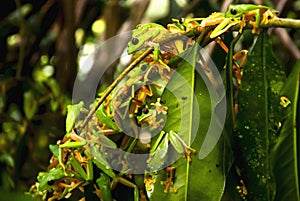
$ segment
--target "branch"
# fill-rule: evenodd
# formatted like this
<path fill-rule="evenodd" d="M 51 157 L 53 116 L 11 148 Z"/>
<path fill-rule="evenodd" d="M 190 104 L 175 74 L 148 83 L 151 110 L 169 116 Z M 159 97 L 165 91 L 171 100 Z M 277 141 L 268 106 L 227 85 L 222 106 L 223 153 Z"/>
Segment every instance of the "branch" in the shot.
<path fill-rule="evenodd" d="M 269 19 L 267 24 L 260 24 L 260 28 L 279 28 L 277 27 L 287 28 L 296 29 L 300 29 L 300 21 L 299 19 L 281 18 L 276 17 L 272 19 Z M 241 24 L 242 22 L 236 25 L 231 27 L 229 30 L 234 31 L 236 31 L 240 30 Z M 244 29 L 252 29 L 253 27 L 253 25 L 247 21 L 247 23 Z"/>
<path fill-rule="evenodd" d="M 266 28 L 275 27 L 281 27 L 286 28 L 299 29 L 300 27 L 300 20 L 298 19 L 282 18 L 275 17 L 275 18 L 269 20 L 267 24 L 266 25 L 262 25 L 260 26 Z"/>

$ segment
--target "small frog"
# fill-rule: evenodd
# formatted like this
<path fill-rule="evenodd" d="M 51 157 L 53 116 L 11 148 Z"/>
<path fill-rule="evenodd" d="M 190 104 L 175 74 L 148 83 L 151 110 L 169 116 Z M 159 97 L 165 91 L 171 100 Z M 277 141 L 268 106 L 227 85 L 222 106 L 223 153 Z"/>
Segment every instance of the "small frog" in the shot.
<path fill-rule="evenodd" d="M 230 4 L 225 14 L 219 13 L 214 13 L 203 21 L 200 26 L 210 26 L 218 24 L 211 34 L 209 38 L 214 38 L 224 33 L 231 27 L 240 23 L 241 23 L 241 27 L 239 31 L 240 33 L 245 26 L 247 21 L 253 25 L 252 33 L 259 33 L 259 29 L 260 24 L 267 24 L 269 19 L 274 18 L 276 13 L 278 13 L 278 11 L 274 9 L 267 6 L 250 4 L 236 4 L 238 5 Z"/>
<path fill-rule="evenodd" d="M 36 185 L 37 187 L 37 191 L 40 192 L 44 191 L 45 190 L 50 191 L 52 186 L 54 183 L 56 181 L 65 177 L 65 173 L 62 169 L 58 168 L 54 168 L 46 172 L 40 172 L 38 175 L 37 179 L 38 181 Z"/>
<path fill-rule="evenodd" d="M 253 23 L 254 28 L 253 28 L 252 32 L 257 33 L 257 28 L 259 28 L 263 14 L 267 12 L 270 13 L 278 13 L 278 11 L 270 7 L 261 5 L 245 4 L 238 4 L 236 5 L 232 4 L 230 5 L 229 5 L 226 13 L 225 14 L 225 18 L 230 18 L 234 20 L 243 17 L 244 19 L 242 20 L 246 20 L 249 16 L 253 18 L 254 16 L 255 20 L 255 23 Z M 273 15 L 268 15 L 268 18 L 271 18 L 275 16 L 275 14 Z M 266 21 L 266 19 L 262 19 L 262 20 Z"/>

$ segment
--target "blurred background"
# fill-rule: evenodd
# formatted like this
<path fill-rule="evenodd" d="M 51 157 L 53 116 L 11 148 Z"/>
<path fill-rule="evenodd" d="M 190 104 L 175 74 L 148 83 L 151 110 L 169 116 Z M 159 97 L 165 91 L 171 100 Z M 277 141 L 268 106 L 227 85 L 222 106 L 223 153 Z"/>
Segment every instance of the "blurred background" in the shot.
<path fill-rule="evenodd" d="M 264 4 L 275 8 L 280 11 L 279 17 L 299 18 L 300 12 L 300 0 L 223 1 L 218 0 L 81 0 L 2 0 L 0 10 L 0 167 L 0 192 L 25 192 L 34 184 L 38 172 L 46 170 L 51 156 L 48 146 L 62 138 L 65 133 L 65 125 L 66 105 L 72 104 L 72 92 L 76 76 L 82 76 L 82 85 L 84 85 L 84 75 L 99 70 L 94 65 L 89 66 L 84 62 L 87 56 L 93 53 L 98 63 L 105 59 L 105 49 L 96 49 L 97 46 L 115 35 L 132 30 L 140 23 L 155 22 L 165 26 L 172 22 L 172 18 L 191 17 L 206 17 L 214 11 L 226 11 L 228 4 L 235 3 L 247 3 Z M 276 28 L 268 30 L 272 36 L 276 54 L 288 73 L 295 62 L 299 58 L 300 34 L 297 30 Z M 113 81 L 115 72 L 123 69 L 115 62 L 105 73 L 100 83 L 100 88 L 104 89 Z M 223 67 L 226 55 L 218 46 L 208 48 L 208 50 L 219 68 Z M 246 32 L 239 48 L 249 48 L 254 39 L 252 34 Z M 121 52 L 126 48 L 127 41 L 125 40 L 110 47 L 108 53 Z"/>

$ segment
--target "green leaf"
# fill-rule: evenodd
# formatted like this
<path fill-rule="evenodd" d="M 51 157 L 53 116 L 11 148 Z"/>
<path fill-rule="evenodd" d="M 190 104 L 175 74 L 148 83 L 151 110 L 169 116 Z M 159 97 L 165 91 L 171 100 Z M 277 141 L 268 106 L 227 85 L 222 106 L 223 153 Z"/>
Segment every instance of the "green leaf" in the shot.
<path fill-rule="evenodd" d="M 30 90 L 31 91 L 26 91 L 24 94 L 24 112 L 26 116 L 28 119 L 32 119 L 32 118 L 36 112 L 38 108 L 38 104 L 37 99 L 34 94 L 34 92 Z"/>
<path fill-rule="evenodd" d="M 276 192 L 275 201 L 288 200 L 300 201 L 299 188 L 299 174 L 298 170 L 299 158 L 299 147 L 297 147 L 297 141 L 299 140 L 299 136 L 297 136 L 296 124 L 297 107 L 299 95 L 299 86 L 300 64 L 300 60 L 298 62 L 289 76 L 286 83 L 281 92 L 281 96 L 289 99 L 292 102 L 286 106 L 287 112 L 287 118 L 285 122 L 283 122 L 282 129 L 272 151 L 273 160 L 272 163 L 274 169 L 276 185 Z"/>
<path fill-rule="evenodd" d="M 120 132 L 121 130 L 113 120 L 113 117 L 109 117 L 107 116 L 105 111 L 104 104 L 101 104 L 99 108 L 100 109 L 97 109 L 95 113 L 97 117 L 100 121 L 100 122 L 104 124 L 109 128 L 114 129 L 112 130 L 116 131 Z"/>
<path fill-rule="evenodd" d="M 272 155 L 271 150 L 277 141 L 282 124 L 285 119 L 285 112 L 280 104 L 279 97 L 286 78 L 282 67 L 277 62 L 272 51 L 272 44 L 270 39 L 265 31 L 259 35 L 255 45 L 250 55 L 248 55 L 247 61 L 244 67 L 243 79 L 239 91 L 239 100 L 238 98 L 239 109 L 236 121 L 237 122 L 236 143 L 238 149 L 236 151 L 237 163 L 242 171 L 241 175 L 248 190 L 247 200 L 274 200 L 276 189 L 272 163 L 271 162 Z"/>
<path fill-rule="evenodd" d="M 105 151 L 104 153 L 101 151 L 100 150 L 96 143 L 90 143 L 88 147 L 89 147 L 88 150 L 89 154 L 92 156 L 92 160 L 95 165 L 106 174 L 112 178 L 115 178 L 116 176 L 106 159 L 105 156 Z"/>
<path fill-rule="evenodd" d="M 57 158 L 59 157 L 59 145 L 55 144 L 56 145 L 51 145 L 50 143 L 49 148 L 54 156 Z"/>
<path fill-rule="evenodd" d="M 99 141 L 101 145 L 106 147 L 109 148 L 116 149 L 117 147 L 117 145 L 111 140 L 106 136 L 101 133 L 96 132 L 98 131 L 92 130 L 93 135 L 94 135 L 98 138 L 93 140 L 95 141 Z"/>
<path fill-rule="evenodd" d="M 80 115 L 80 112 L 84 105 L 85 104 L 81 101 L 80 103 L 72 105 L 68 105 L 67 108 L 67 110 L 68 114 L 67 112 L 66 123 L 66 132 L 69 133 L 73 128 L 74 127 L 76 118 Z"/>
<path fill-rule="evenodd" d="M 214 143 L 212 138 L 207 138 L 207 133 L 212 122 L 212 117 L 215 107 L 220 100 L 219 95 L 213 90 L 209 90 L 214 87 L 208 85 L 210 82 L 203 69 L 199 69 L 200 73 L 196 73 L 195 68 L 199 65 L 198 60 L 199 48 L 196 46 L 186 51 L 187 55 L 186 60 L 182 61 L 171 78 L 162 97 L 162 101 L 165 101 L 168 108 L 168 116 L 164 131 L 169 133 L 173 131 L 177 133 L 180 138 L 184 141 L 187 146 L 196 149 L 199 153 L 191 155 L 192 162 L 190 162 L 175 150 L 167 155 L 168 159 L 174 162 L 171 166 L 175 168 L 173 185 L 178 191 L 176 194 L 172 190 L 165 194 L 166 186 L 161 185 L 161 181 L 166 181 L 166 172 L 164 169 L 152 177 L 157 179 L 152 190 L 147 193 L 151 200 L 211 200 L 209 201 L 219 200 L 222 196 L 225 184 L 225 175 L 223 169 L 223 140 L 219 139 Z M 205 139 L 209 141 L 204 143 Z"/>

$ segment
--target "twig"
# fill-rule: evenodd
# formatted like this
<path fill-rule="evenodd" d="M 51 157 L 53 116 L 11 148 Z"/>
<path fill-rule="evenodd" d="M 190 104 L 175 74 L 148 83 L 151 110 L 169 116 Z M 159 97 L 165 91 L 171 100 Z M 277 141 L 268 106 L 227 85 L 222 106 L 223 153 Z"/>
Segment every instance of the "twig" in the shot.
<path fill-rule="evenodd" d="M 270 19 L 268 23 L 265 25 L 259 25 L 262 27 L 266 28 L 275 27 L 290 28 L 295 29 L 299 29 L 300 27 L 300 20 L 298 19 L 282 18 L 275 17 L 274 19 Z"/>
<path fill-rule="evenodd" d="M 298 19 L 280 18 L 276 17 L 267 21 L 269 22 L 266 24 L 260 24 L 259 28 L 276 28 L 280 27 L 283 28 L 300 29 L 300 20 Z M 228 30 L 232 31 L 236 31 L 240 30 L 241 27 L 240 23 L 233 26 Z M 253 27 L 253 25 L 248 22 L 247 21 L 246 27 L 245 25 L 244 29 L 252 29 Z"/>

